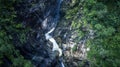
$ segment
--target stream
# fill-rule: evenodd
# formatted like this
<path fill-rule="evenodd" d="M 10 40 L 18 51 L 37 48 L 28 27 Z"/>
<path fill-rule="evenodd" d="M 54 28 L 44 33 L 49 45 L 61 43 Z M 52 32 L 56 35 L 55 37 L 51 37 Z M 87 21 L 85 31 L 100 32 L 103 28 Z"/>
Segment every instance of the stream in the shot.
<path fill-rule="evenodd" d="M 27 42 L 22 46 L 17 46 L 16 44 L 17 49 L 19 49 L 21 53 L 26 59 L 31 60 L 34 66 L 35 67 L 65 67 L 63 62 L 61 61 L 63 60 L 62 57 L 62 50 L 59 46 L 55 39 L 54 38 L 53 34 L 55 29 L 56 29 L 57 25 L 59 21 L 60 16 L 59 12 L 60 14 L 60 6 L 62 2 L 62 0 L 24 0 L 19 3 L 15 4 L 15 9 L 17 12 L 17 16 L 18 20 L 16 21 L 22 22 L 23 26 L 26 27 L 30 27 L 32 28 L 26 36 L 28 37 L 27 40 Z"/>

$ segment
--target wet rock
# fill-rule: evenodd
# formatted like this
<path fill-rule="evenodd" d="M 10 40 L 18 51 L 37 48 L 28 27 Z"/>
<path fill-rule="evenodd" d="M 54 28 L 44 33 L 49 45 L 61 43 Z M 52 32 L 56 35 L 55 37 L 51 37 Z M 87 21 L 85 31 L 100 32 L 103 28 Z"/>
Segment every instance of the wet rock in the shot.
<path fill-rule="evenodd" d="M 15 9 L 17 12 L 17 20 L 15 21 L 18 21 L 22 23 L 25 27 L 25 28 L 28 27 L 32 28 L 31 29 L 26 35 L 27 35 L 27 42 L 22 46 L 17 47 L 17 49 L 19 49 L 21 54 L 26 58 L 26 59 L 31 60 L 35 67 L 53 67 L 60 66 L 59 63 L 59 59 L 54 52 L 52 52 L 51 46 L 52 46 L 50 42 L 45 39 L 45 33 L 46 33 L 51 29 L 54 27 L 56 27 L 59 17 L 59 13 L 60 5 L 61 0 L 23 0 L 19 3 L 16 3 L 15 5 Z"/>

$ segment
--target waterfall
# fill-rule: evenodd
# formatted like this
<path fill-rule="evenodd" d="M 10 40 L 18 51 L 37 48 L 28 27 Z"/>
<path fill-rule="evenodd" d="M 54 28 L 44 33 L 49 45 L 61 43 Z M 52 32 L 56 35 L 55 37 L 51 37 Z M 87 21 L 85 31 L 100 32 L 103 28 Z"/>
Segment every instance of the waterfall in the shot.
<path fill-rule="evenodd" d="M 57 0 L 57 8 L 53 11 L 55 11 L 54 14 L 55 14 L 53 20 L 55 21 L 52 21 L 52 24 L 55 24 L 52 29 L 50 29 L 46 34 L 45 32 L 45 36 L 46 40 L 49 40 L 53 45 L 52 51 L 58 51 L 59 52 L 59 56 L 62 56 L 62 49 L 60 48 L 59 47 L 55 39 L 50 35 L 55 29 L 57 22 L 59 18 L 60 5 L 62 0 Z M 42 25 L 44 26 L 41 26 L 45 28 L 44 29 L 48 26 L 47 24 L 48 20 L 47 16 L 45 20 L 44 20 Z M 61 62 L 61 66 L 64 67 L 65 67 L 63 63 L 64 62 Z M 47 14 L 47 15 L 50 14 L 50 9 Z"/>
<path fill-rule="evenodd" d="M 45 34 L 46 40 L 50 40 L 48 41 L 52 42 L 53 46 L 52 51 L 56 51 L 55 50 L 59 51 L 59 56 L 63 55 L 62 54 L 62 51 L 59 47 L 56 41 L 55 40 L 55 39 L 49 34 L 53 32 L 55 28 L 53 28 Z"/>
<path fill-rule="evenodd" d="M 46 17 L 42 23 L 42 27 L 43 29 L 48 31 L 49 32 L 45 33 L 45 37 L 47 41 L 48 39 L 51 43 L 52 41 L 53 46 L 52 51 L 56 51 L 55 50 L 59 51 L 59 56 L 63 55 L 62 54 L 62 51 L 59 47 L 56 41 L 50 34 L 54 31 L 57 24 L 58 19 L 59 19 L 60 5 L 62 0 L 56 0 L 56 1 L 55 5 L 52 7 L 47 8 L 50 9 L 46 11 L 45 16 Z M 55 9 L 52 8 L 54 7 Z M 52 13 L 52 17 L 51 15 Z M 56 7 L 57 8 L 55 8 L 55 7 Z M 51 13 L 51 11 L 52 11 L 52 12 Z M 50 30 L 50 28 L 51 28 L 51 29 Z"/>
<path fill-rule="evenodd" d="M 17 11 L 18 21 L 22 22 L 25 27 L 28 26 L 30 26 L 31 30 L 29 34 L 28 32 L 28 43 L 25 43 L 27 44 L 21 47 L 20 46 L 20 50 L 23 56 L 28 59 L 31 60 L 32 60 L 34 66 L 35 64 L 35 67 L 49 67 L 54 64 L 55 61 L 57 64 L 55 65 L 57 65 L 60 58 L 62 57 L 62 49 L 60 49 L 58 44 L 52 35 L 53 34 L 55 29 L 56 29 L 57 24 L 60 17 L 59 11 L 60 13 L 60 7 L 62 0 L 24 0 L 20 2 L 21 3 L 16 4 L 15 9 Z M 59 59 L 58 56 L 56 60 L 56 56 L 54 56 L 54 59 L 53 56 L 54 55 L 56 55 L 52 53 L 56 51 L 60 52 L 59 53 Z M 46 44 L 46 40 L 52 43 L 53 47 L 52 46 L 52 51 L 51 53 L 50 44 L 49 46 L 47 42 Z M 62 61 L 59 62 L 61 63 L 59 63 L 62 66 L 60 67 L 64 67 L 64 65 Z"/>

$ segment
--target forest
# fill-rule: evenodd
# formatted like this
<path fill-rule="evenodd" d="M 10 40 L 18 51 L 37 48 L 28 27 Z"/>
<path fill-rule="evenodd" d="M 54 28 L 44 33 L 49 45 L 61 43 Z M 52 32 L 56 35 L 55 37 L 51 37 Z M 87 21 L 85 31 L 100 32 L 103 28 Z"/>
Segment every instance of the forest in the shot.
<path fill-rule="evenodd" d="M 120 67 L 120 1 L 118 0 L 0 0 L 0 67 Z"/>

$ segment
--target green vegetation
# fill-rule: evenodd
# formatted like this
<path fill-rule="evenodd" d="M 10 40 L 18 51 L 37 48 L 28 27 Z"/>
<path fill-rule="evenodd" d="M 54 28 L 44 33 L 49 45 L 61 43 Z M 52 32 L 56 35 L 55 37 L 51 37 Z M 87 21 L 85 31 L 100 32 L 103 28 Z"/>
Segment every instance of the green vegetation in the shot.
<path fill-rule="evenodd" d="M 68 4 L 64 5 L 69 7 L 62 8 L 65 12 L 65 16 L 63 21 L 67 23 L 63 23 L 65 24 L 70 24 L 66 22 L 70 22 L 71 28 L 75 30 L 72 32 L 76 32 L 78 33 L 78 37 L 74 40 L 77 42 L 79 42 L 81 38 L 88 34 L 90 29 L 93 30 L 94 30 L 95 33 L 93 37 L 94 37 L 93 39 L 89 39 L 86 44 L 89 48 L 90 46 L 90 50 L 88 53 L 87 59 L 90 63 L 90 67 L 120 67 L 120 26 L 120 1 L 116 0 L 71 0 L 71 3 L 66 3 Z M 0 67 L 4 67 L 2 66 L 9 67 L 32 67 L 32 63 L 28 60 L 27 60 L 21 55 L 19 50 L 14 47 L 17 46 L 22 46 L 25 42 L 26 44 L 26 34 L 29 30 L 29 28 L 24 28 L 20 22 L 16 22 L 16 13 L 13 6 L 14 4 L 15 3 L 20 1 L 18 0 L 0 0 Z M 76 51 L 77 47 L 75 46 L 72 51 Z M 82 63 L 78 65 L 82 66 L 85 61 Z"/>
<path fill-rule="evenodd" d="M 86 16 L 85 18 L 89 18 L 85 20 L 90 23 L 93 27 L 93 28 L 96 32 L 95 37 L 96 38 L 90 41 L 92 42 L 88 45 L 92 48 L 91 49 L 88 53 L 88 57 L 91 62 L 91 66 L 94 67 L 119 67 L 120 61 L 120 53 L 119 48 L 120 50 L 120 44 L 119 46 L 120 42 L 120 15 L 119 17 L 120 11 L 119 13 L 120 9 L 120 1 L 112 0 L 106 1 L 108 0 L 104 1 L 94 1 L 94 0 L 89 4 L 91 5 L 86 5 L 83 7 L 88 8 L 88 7 L 91 9 L 86 9 L 86 12 L 84 12 Z"/>
<path fill-rule="evenodd" d="M 90 66 L 93 67 L 119 67 L 120 65 L 120 47 L 120 14 L 120 1 L 116 0 L 72 0 L 73 2 L 69 4 L 70 8 L 66 10 L 68 10 L 66 14 L 66 19 L 67 19 L 72 21 L 72 24 L 71 24 L 73 28 L 78 28 L 80 29 L 76 30 L 80 35 L 77 36 L 79 36 L 78 40 L 82 37 L 84 37 L 84 33 L 85 34 L 89 32 L 85 32 L 80 28 L 83 27 L 94 30 L 95 31 L 94 38 L 95 39 L 90 39 L 87 43 L 87 44 L 90 48 L 90 51 L 88 53 L 88 59 L 90 62 Z M 80 18 L 79 16 L 79 12 L 80 13 L 82 14 Z"/>
<path fill-rule="evenodd" d="M 25 42 L 26 39 L 25 34 L 27 30 L 23 30 L 25 29 L 21 26 L 23 25 L 18 22 L 15 22 L 14 20 L 16 17 L 16 12 L 14 10 L 13 4 L 17 1 L 19 0 L 14 1 L 16 0 L 0 0 L 0 67 L 4 67 L 2 66 L 8 67 L 12 67 L 10 66 L 15 67 L 30 67 L 32 66 L 30 61 L 24 59 L 24 57 L 20 54 L 19 50 L 15 49 L 15 45 L 26 43 Z M 17 43 L 14 42 L 16 41 Z M 18 38 L 18 42 L 17 40 Z M 8 61 L 10 62 L 7 62 Z"/>

